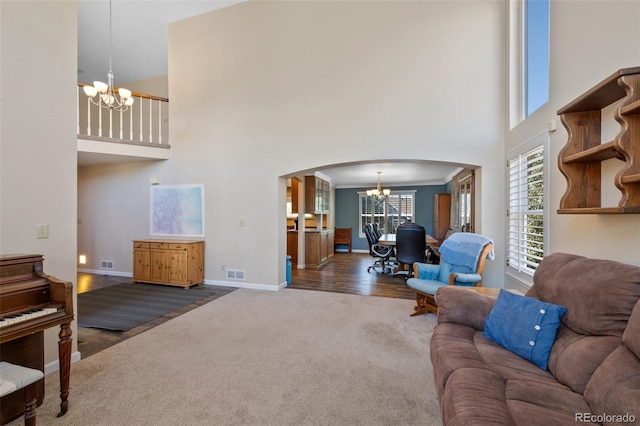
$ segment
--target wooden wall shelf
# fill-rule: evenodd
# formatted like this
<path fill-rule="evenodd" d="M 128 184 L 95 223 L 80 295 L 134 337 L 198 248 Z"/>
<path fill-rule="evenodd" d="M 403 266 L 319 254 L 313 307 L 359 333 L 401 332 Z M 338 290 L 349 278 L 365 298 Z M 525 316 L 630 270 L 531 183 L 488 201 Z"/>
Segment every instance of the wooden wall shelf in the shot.
<path fill-rule="evenodd" d="M 608 143 L 591 148 L 585 150 L 572 155 L 568 155 L 563 161 L 565 163 L 581 163 L 599 161 L 603 161 L 609 159 L 616 158 L 624 160 L 620 153 L 616 150 L 612 141 Z"/>
<path fill-rule="evenodd" d="M 605 214 L 640 213 L 640 67 L 633 67 L 619 70 L 558 111 L 562 122 L 568 133 L 568 141 L 559 154 L 558 167 L 567 180 L 567 189 L 560 202 L 559 214 Z M 613 182 L 622 194 L 618 206 L 601 206 L 601 162 L 613 158 L 623 162 Z M 621 129 L 613 141 L 601 144 L 601 131 L 602 109 L 620 100 L 613 115 Z"/>

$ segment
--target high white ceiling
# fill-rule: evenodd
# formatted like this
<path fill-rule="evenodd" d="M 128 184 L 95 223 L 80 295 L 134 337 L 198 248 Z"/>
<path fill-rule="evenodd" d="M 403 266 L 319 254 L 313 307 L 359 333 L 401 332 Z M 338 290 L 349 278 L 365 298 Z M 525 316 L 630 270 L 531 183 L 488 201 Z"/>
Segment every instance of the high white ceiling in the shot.
<path fill-rule="evenodd" d="M 111 46 L 112 66 L 116 85 L 161 75 L 168 74 L 168 27 L 170 23 L 239 3 L 245 0 L 226 1 L 222 0 L 112 0 L 112 42 Z M 449 164 L 422 162 L 367 162 L 326 168 L 318 171 L 331 179 L 333 187 L 376 187 L 378 170 L 382 172 L 381 179 L 383 186 L 438 184 L 446 182 L 460 168 Z M 109 2 L 105 0 L 78 0 L 78 82 L 91 83 L 95 80 L 105 81 L 109 67 Z M 79 158 L 79 166 L 103 162 L 123 161 L 117 156 L 96 158 L 81 154 Z"/>
<path fill-rule="evenodd" d="M 242 1 L 210 0 L 112 0 L 112 66 L 116 83 L 123 83 L 168 74 L 168 27 L 171 23 L 238 3 Z M 95 80 L 106 81 L 109 64 L 109 0 L 78 0 L 78 78 L 80 82 L 91 83 Z"/>

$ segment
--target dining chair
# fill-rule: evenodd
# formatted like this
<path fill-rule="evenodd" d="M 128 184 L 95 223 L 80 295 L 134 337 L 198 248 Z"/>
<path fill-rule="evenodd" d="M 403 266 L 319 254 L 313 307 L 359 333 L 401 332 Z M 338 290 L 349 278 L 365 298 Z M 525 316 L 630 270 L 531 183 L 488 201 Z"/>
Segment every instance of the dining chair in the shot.
<path fill-rule="evenodd" d="M 372 266 L 367 267 L 367 273 L 372 269 L 377 272 L 385 273 L 392 268 L 391 267 L 390 259 L 394 254 L 394 250 L 392 246 L 378 244 L 378 238 L 375 233 L 374 227 L 371 223 L 367 223 L 364 227 L 365 234 L 368 242 L 370 255 L 377 259 Z M 380 268 L 380 271 L 377 271 L 376 268 Z"/>
<path fill-rule="evenodd" d="M 416 262 L 426 263 L 426 232 L 424 227 L 412 222 L 406 222 L 397 227 L 396 233 L 396 261 L 401 265 L 409 265 L 408 271 L 399 271 L 398 274 L 405 275 L 405 279 L 413 277 L 413 264 Z"/>

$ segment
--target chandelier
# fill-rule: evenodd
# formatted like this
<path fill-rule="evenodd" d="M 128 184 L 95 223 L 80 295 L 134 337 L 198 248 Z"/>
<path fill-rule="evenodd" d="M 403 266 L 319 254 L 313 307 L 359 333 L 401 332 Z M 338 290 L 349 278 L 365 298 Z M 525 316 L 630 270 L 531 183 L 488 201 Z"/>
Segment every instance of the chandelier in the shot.
<path fill-rule="evenodd" d="M 112 70 L 112 5 L 110 0 L 109 3 L 109 69 L 107 83 L 99 81 L 94 81 L 93 86 L 87 85 L 83 87 L 84 92 L 90 99 L 93 104 L 99 107 L 109 109 L 114 109 L 118 111 L 126 111 L 134 102 L 131 91 L 124 88 L 114 89 L 113 84 L 114 76 Z"/>
<path fill-rule="evenodd" d="M 381 171 L 377 171 L 378 177 L 378 179 L 377 188 L 368 190 L 366 192 L 368 196 L 372 196 L 381 199 L 390 195 L 391 191 L 390 189 L 381 189 L 381 184 L 380 179 Z"/>

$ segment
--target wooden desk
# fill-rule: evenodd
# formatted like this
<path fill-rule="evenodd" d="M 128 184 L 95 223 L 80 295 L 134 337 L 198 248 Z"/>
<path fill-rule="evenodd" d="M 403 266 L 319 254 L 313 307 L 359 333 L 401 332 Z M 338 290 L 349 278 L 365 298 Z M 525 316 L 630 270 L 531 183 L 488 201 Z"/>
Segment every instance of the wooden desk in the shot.
<path fill-rule="evenodd" d="M 395 246 L 396 244 L 396 234 L 384 234 L 378 239 L 378 244 L 385 245 Z M 434 245 L 439 244 L 437 240 L 431 236 L 427 234 L 425 238 L 426 245 Z"/>

